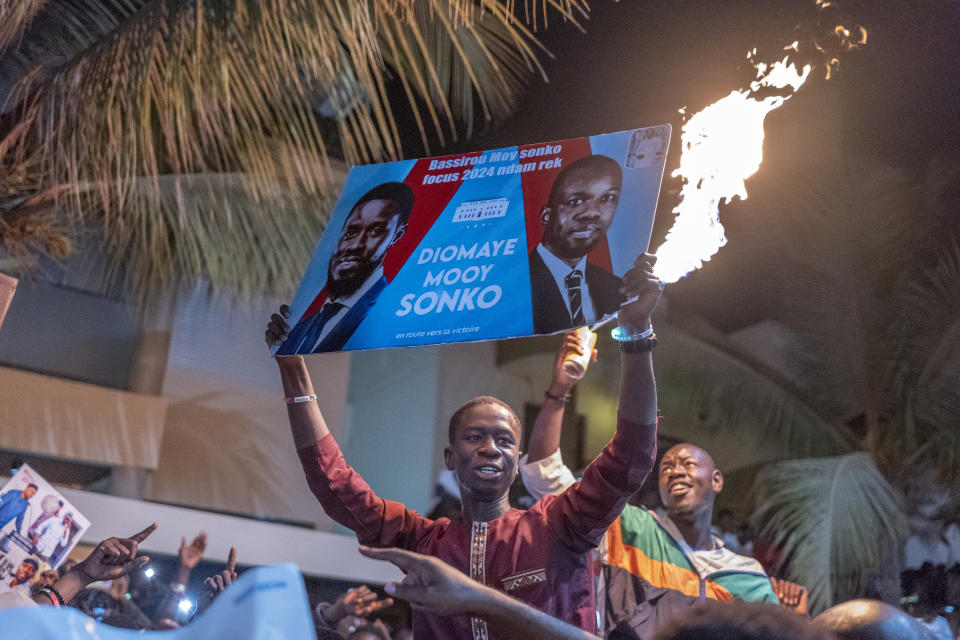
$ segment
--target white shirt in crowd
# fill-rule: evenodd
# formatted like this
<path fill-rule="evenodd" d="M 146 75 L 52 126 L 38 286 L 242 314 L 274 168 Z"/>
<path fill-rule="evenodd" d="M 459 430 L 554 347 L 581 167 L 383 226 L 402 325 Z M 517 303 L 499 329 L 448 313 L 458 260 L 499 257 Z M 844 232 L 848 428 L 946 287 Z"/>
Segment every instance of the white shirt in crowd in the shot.
<path fill-rule="evenodd" d="M 50 557 L 59 543 L 67 544 L 69 536 L 69 529 L 59 517 L 52 517 L 41 524 L 38 530 L 40 535 L 36 545 L 38 552 L 45 557 Z"/>

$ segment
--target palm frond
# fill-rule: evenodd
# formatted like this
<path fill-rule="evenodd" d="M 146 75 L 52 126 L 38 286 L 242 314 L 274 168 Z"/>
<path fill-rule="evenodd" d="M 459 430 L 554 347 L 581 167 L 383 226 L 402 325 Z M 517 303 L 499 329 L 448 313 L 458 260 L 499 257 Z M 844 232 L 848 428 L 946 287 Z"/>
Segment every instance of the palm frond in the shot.
<path fill-rule="evenodd" d="M 512 3 L 498 0 L 347 1 L 266 0 L 254 5 L 241 0 L 149 0 L 112 29 L 107 17 L 98 26 L 108 34 L 57 67 L 37 66 L 19 81 L 13 95 L 21 135 L 0 160 L 8 168 L 39 157 L 43 188 L 64 186 L 57 203 L 74 222 L 98 220 L 105 234 L 116 234 L 124 251 L 111 257 L 115 274 L 131 254 L 158 264 L 132 281 L 141 287 L 170 270 L 159 262 L 174 257 L 173 264 L 197 264 L 195 253 L 202 239 L 209 239 L 219 215 L 206 209 L 178 210 L 172 220 L 160 176 L 240 174 L 248 202 L 266 204 L 292 199 L 313 204 L 330 200 L 330 157 L 341 157 L 350 164 L 400 158 L 400 136 L 387 85 L 394 78 L 402 84 L 425 143 L 429 132 L 453 134 L 458 120 L 473 124 L 477 104 L 488 121 L 505 117 L 529 74 L 539 68 L 536 37 L 512 14 Z M 541 4 L 571 21 L 586 7 L 582 0 L 546 0 Z M 263 211 L 260 220 L 238 221 L 272 237 L 284 231 L 271 211 Z M 270 279 L 253 264 L 233 280 L 247 290 Z M 219 286 L 224 271 L 206 273 Z M 296 271 L 289 263 L 271 273 Z M 317 222 L 324 213 L 309 209 Z"/>
<path fill-rule="evenodd" d="M 758 475 L 755 486 L 758 507 L 754 517 L 761 527 L 759 533 L 781 550 L 783 557 L 789 558 L 788 578 L 809 588 L 811 610 L 815 613 L 831 606 L 833 602 L 851 598 L 861 593 L 866 579 L 892 557 L 906 530 L 906 522 L 899 496 L 877 469 L 868 453 L 853 453 L 838 457 L 786 461 L 765 467 Z"/>
<path fill-rule="evenodd" d="M 206 279 L 218 285 L 213 292 L 233 297 L 250 292 L 269 291 L 278 296 L 289 296 L 307 265 L 318 235 L 333 204 L 332 198 L 346 174 L 345 166 L 338 179 L 332 182 L 326 198 L 290 194 L 284 197 L 269 196 L 254 201 L 245 185 L 246 177 L 239 174 L 194 174 L 182 176 L 160 176 L 155 184 L 143 182 L 133 188 L 148 191 L 159 185 L 160 197 L 153 202 L 151 214 L 155 219 L 141 229 L 115 224 L 100 239 L 101 252 L 114 258 L 106 268 L 122 264 L 121 271 L 106 274 L 105 281 L 118 284 L 130 291 L 159 290 L 159 284 Z M 184 232 L 185 220 L 191 220 L 189 232 Z M 141 250 L 146 243 L 147 253 Z"/>
<path fill-rule="evenodd" d="M 783 374 L 762 363 L 714 329 L 702 323 L 685 322 L 677 324 L 673 313 L 671 323 L 658 323 L 657 330 L 662 338 L 655 361 L 660 405 L 665 415 L 679 416 L 699 422 L 707 430 L 727 432 L 774 445 L 782 456 L 831 455 L 848 452 L 858 444 L 844 424 L 824 413 L 793 383 Z"/>
<path fill-rule="evenodd" d="M 906 283 L 900 321 L 899 343 L 902 347 L 899 361 L 900 393 L 909 412 L 909 435 L 914 440 L 906 444 L 911 452 L 916 447 L 925 447 L 927 460 L 938 458 L 944 473 L 951 474 L 960 469 L 960 430 L 957 425 L 960 414 L 960 240 L 954 238 L 945 245 L 935 250 L 936 260 L 932 267 L 925 269 Z"/>
<path fill-rule="evenodd" d="M 896 414 L 893 355 L 895 349 L 892 331 L 895 310 L 891 304 L 899 278 L 914 255 L 918 237 L 926 230 L 918 223 L 919 189 L 905 176 L 895 170 L 856 159 L 837 162 L 838 171 L 807 180 L 807 188 L 785 195 L 783 215 L 795 224 L 784 251 L 791 269 L 778 280 L 783 300 L 781 320 L 794 331 L 798 339 L 791 357 L 805 386 L 824 410 L 847 421 L 862 419 L 867 423 L 870 438 L 880 421 Z"/>
<path fill-rule="evenodd" d="M 16 80 L 38 65 L 60 64 L 72 58 L 104 37 L 142 6 L 144 0 L 71 0 L 67 3 L 50 0 L 1 0 L 0 5 L 0 68 L 0 96 L 5 95 L 8 88 L 16 84 Z"/>

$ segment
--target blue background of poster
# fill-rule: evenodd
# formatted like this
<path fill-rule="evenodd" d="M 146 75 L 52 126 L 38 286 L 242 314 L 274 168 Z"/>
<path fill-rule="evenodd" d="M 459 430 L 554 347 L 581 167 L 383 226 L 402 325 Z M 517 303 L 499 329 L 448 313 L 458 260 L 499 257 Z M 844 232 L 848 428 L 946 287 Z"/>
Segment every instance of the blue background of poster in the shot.
<path fill-rule="evenodd" d="M 335 247 L 339 238 L 340 231 L 357 200 L 368 191 L 379 184 L 394 181 L 403 181 L 417 161 L 413 160 L 402 161 L 358 167 L 353 168 L 349 173 L 341 193 L 300 284 L 290 305 L 291 319 L 300 318 L 326 282 L 329 258 Z"/>
<path fill-rule="evenodd" d="M 545 193 L 561 169 L 548 170 L 551 159 L 566 152 L 519 159 L 517 146 L 481 152 L 355 167 L 351 170 L 330 220 L 291 304 L 291 326 L 321 308 L 329 258 L 336 247 L 343 226 L 358 199 L 374 187 L 386 182 L 406 182 L 414 192 L 414 209 L 402 241 L 390 248 L 385 265 L 394 257 L 392 268 L 386 268 L 388 283 L 342 349 L 351 350 L 482 340 L 532 335 L 533 326 L 528 258 L 527 225 L 539 225 L 535 211 L 545 203 L 533 202 L 524 210 L 524 184 Z M 665 161 L 663 152 L 653 161 L 630 166 L 631 138 L 637 130 L 520 147 L 527 149 L 568 144 L 564 167 L 577 158 L 576 147 L 612 158 L 622 166 L 623 180 L 618 208 L 606 235 L 612 272 L 620 277 L 631 268 L 636 257 L 647 250 Z M 475 206 L 479 202 L 497 201 L 497 214 L 487 217 L 454 221 L 460 205 Z M 478 253 L 485 247 L 494 255 L 455 258 L 448 261 L 431 261 L 429 252 L 451 246 Z M 669 125 L 655 127 L 665 135 L 663 150 L 668 149 Z M 476 276 L 482 267 L 485 276 L 466 282 L 467 276 Z M 448 277 L 442 285 L 435 280 L 441 272 Z M 502 253 L 505 247 L 513 248 L 507 256 Z"/>

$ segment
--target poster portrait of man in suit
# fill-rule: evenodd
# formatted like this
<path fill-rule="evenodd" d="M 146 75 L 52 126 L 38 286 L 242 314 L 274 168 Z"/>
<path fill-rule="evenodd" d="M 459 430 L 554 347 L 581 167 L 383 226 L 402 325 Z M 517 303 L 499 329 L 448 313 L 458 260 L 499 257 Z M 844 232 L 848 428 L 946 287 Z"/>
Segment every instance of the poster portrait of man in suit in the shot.
<path fill-rule="evenodd" d="M 414 202 L 414 194 L 408 185 L 398 182 L 387 182 L 374 187 L 358 200 L 345 220 L 336 246 L 329 259 L 326 285 L 327 299 L 316 312 L 302 317 L 278 351 L 280 355 L 334 351 L 342 349 L 388 283 L 384 274 L 383 261 L 388 250 L 404 233 Z"/>
<path fill-rule="evenodd" d="M 605 235 L 613 221 L 622 189 L 622 169 L 614 159 L 601 155 L 590 155 L 581 158 L 565 167 L 557 176 L 546 203 L 540 210 L 540 221 L 543 226 L 542 240 L 529 255 L 534 333 L 551 333 L 594 322 L 607 314 L 616 312 L 624 298 L 621 290 L 623 283 L 620 278 L 599 266 L 588 263 L 587 256 Z"/>

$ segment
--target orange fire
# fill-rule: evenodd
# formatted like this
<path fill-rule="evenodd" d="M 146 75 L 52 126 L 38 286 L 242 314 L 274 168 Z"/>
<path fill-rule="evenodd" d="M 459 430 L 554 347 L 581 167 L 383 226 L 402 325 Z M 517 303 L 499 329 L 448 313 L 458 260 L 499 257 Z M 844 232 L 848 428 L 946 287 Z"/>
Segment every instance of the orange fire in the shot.
<path fill-rule="evenodd" d="M 735 198 L 747 199 L 745 180 L 757 172 L 762 161 L 765 115 L 781 106 L 806 82 L 814 65 L 822 66 L 828 79 L 839 63 L 837 55 L 857 48 L 866 43 L 866 29 L 858 26 L 852 31 L 840 25 L 830 28 L 822 38 L 813 36 L 784 47 L 788 52 L 784 58 L 771 64 L 755 61 L 756 48 L 747 56 L 756 69 L 756 76 L 747 89 L 734 91 L 690 117 L 682 127 L 680 165 L 671 175 L 683 180 L 679 202 L 673 210 L 676 218 L 664 241 L 657 250 L 656 275 L 668 283 L 676 282 L 709 260 L 727 241 L 719 217 L 719 206 Z M 794 60 L 804 55 L 811 61 L 798 69 Z M 831 6 L 830 2 L 818 0 L 819 10 Z"/>

